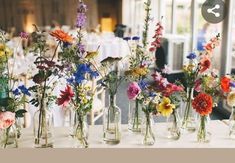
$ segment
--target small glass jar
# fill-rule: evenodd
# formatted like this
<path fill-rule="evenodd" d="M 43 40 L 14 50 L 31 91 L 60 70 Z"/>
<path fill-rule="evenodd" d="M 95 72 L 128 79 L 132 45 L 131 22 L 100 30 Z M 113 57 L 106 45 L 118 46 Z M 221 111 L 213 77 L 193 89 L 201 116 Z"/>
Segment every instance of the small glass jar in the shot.
<path fill-rule="evenodd" d="M 210 119 L 209 116 L 200 116 L 199 127 L 198 126 L 197 137 L 197 141 L 200 143 L 209 143 L 211 138 L 211 134 L 208 130 L 208 124 Z"/>
<path fill-rule="evenodd" d="M 118 144 L 120 143 L 121 135 L 121 111 L 119 107 L 117 107 L 116 102 L 116 95 L 110 95 L 109 100 L 109 107 L 108 107 L 104 109 L 103 122 L 103 139 L 106 144 L 110 144 L 113 145 Z"/>
<path fill-rule="evenodd" d="M 229 121 L 229 136 L 231 139 L 235 139 L 235 106 L 233 106 L 232 109 Z"/>
<path fill-rule="evenodd" d="M 75 145 L 76 148 L 88 148 L 88 125 L 86 116 L 82 115 L 79 115 L 81 114 L 76 112 L 75 117 L 75 121 L 73 129 L 73 137 L 76 142 Z"/>
<path fill-rule="evenodd" d="M 35 142 L 34 140 L 35 148 L 53 148 L 53 143 L 52 130 L 53 116 L 51 112 L 45 104 L 44 106 L 39 109 L 39 110 L 35 112 L 34 117 L 34 134 Z"/>
<path fill-rule="evenodd" d="M 9 127 L 6 129 L 4 129 L 0 130 L 0 144 L 2 148 L 17 148 L 18 146 L 18 140 L 17 133 L 17 129 L 15 124 L 13 124 L 13 125 Z"/>
<path fill-rule="evenodd" d="M 192 104 L 194 89 L 192 88 L 187 88 L 187 99 L 185 108 L 184 112 L 184 116 L 182 122 L 182 127 L 183 131 L 191 132 L 195 132 L 196 131 L 197 119 L 197 114 L 193 108 L 192 110 Z"/>
<path fill-rule="evenodd" d="M 141 130 L 143 131 L 141 131 L 144 137 L 143 140 L 143 145 L 154 145 L 155 141 L 155 137 L 153 131 L 152 132 L 154 122 L 153 118 L 151 114 L 152 113 L 145 113 L 145 118 L 142 124 L 142 128 Z"/>
<path fill-rule="evenodd" d="M 178 109 L 176 109 L 178 108 L 174 109 L 172 114 L 168 117 L 167 118 L 167 126 L 168 124 L 167 131 L 167 138 L 174 140 L 178 140 L 180 138 L 181 134 L 181 123 L 180 118 L 178 113 Z"/>
<path fill-rule="evenodd" d="M 128 129 L 133 132 L 140 133 L 141 131 L 141 125 L 143 120 L 143 116 L 142 105 L 139 101 L 138 99 L 130 101 L 129 102 L 129 108 L 128 125 Z"/>

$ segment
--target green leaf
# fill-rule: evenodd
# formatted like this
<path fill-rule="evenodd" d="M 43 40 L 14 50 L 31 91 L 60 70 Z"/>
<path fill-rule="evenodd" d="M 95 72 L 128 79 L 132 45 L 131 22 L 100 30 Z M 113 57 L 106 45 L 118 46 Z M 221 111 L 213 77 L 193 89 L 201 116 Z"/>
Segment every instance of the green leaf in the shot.
<path fill-rule="evenodd" d="M 28 112 L 27 111 L 23 109 L 21 109 L 15 112 L 17 118 L 18 117 L 24 117 L 24 113 Z"/>

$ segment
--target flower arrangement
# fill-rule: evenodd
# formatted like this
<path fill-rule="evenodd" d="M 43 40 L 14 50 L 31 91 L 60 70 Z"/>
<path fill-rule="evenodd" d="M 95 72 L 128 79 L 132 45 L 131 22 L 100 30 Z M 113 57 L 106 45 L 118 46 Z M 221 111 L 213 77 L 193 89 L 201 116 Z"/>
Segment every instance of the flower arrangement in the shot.
<path fill-rule="evenodd" d="M 209 91 L 214 90 L 207 85 L 209 80 L 213 81 L 212 77 L 213 78 L 216 78 L 216 76 L 210 75 L 204 75 L 211 67 L 211 60 L 213 51 L 219 44 L 220 38 L 220 34 L 218 34 L 218 35 L 210 40 L 210 42 L 205 45 L 204 50 L 197 55 L 197 54 L 193 52 L 188 55 L 187 58 L 189 60 L 188 64 L 184 65 L 183 70 L 185 77 L 186 84 L 187 90 L 186 104 L 183 121 L 182 124 L 182 128 L 187 130 L 188 131 L 195 131 L 196 127 L 195 124 L 195 115 L 193 115 L 191 107 L 194 91 L 195 90 L 199 89 L 199 87 L 201 84 L 201 82 L 204 82 L 204 91 Z M 214 92 L 215 94 L 218 92 Z"/>
<path fill-rule="evenodd" d="M 119 87 L 125 77 L 122 75 L 120 75 L 119 68 L 119 62 L 120 62 L 122 58 L 117 58 L 109 57 L 101 61 L 100 75 L 102 73 L 102 77 L 101 84 L 105 89 L 108 93 L 109 97 L 109 106 L 104 109 L 103 120 L 103 133 L 104 131 L 103 138 L 104 142 L 108 144 L 117 144 L 120 142 L 121 134 L 121 126 L 120 128 L 121 122 L 121 112 L 120 108 L 116 105 L 116 95 Z"/>
<path fill-rule="evenodd" d="M 130 38 L 124 38 L 127 42 L 130 48 L 129 65 L 129 67 L 125 74 L 130 83 L 128 90 L 128 97 L 130 101 L 129 112 L 129 129 L 133 132 L 140 132 L 141 130 L 140 125 L 143 118 L 142 116 L 141 107 L 142 104 L 140 103 L 139 99 L 133 98 L 130 95 L 131 88 L 133 83 L 137 83 L 141 81 L 142 80 L 146 79 L 150 71 L 150 67 L 152 63 L 154 57 L 152 57 L 152 53 L 154 53 L 160 45 L 160 39 L 162 35 L 162 32 L 163 28 L 161 24 L 161 22 L 157 23 L 157 28 L 153 37 L 154 41 L 150 44 L 151 48 L 148 49 L 149 44 L 147 41 L 148 34 L 149 28 L 149 24 L 151 20 L 150 18 L 151 4 L 151 0 L 147 0 L 145 3 L 145 8 L 146 14 L 144 28 L 142 41 L 142 45 L 140 41 L 139 42 L 140 37 L 132 37 L 131 41 Z"/>
<path fill-rule="evenodd" d="M 77 147 L 82 146 L 80 147 L 88 148 L 88 136 L 87 131 L 86 117 L 92 108 L 93 98 L 95 92 L 94 91 L 89 83 L 93 79 L 98 77 L 99 73 L 94 60 L 94 57 L 98 55 L 98 50 L 94 52 L 90 52 L 86 51 L 84 43 L 83 33 L 83 29 L 85 25 L 86 21 L 86 15 L 87 7 L 83 1 L 79 1 L 77 13 L 77 20 L 76 24 L 77 30 L 77 38 L 72 38 L 63 32 L 61 31 L 57 32 L 53 32 L 52 35 L 58 40 L 66 40 L 66 44 L 61 47 L 63 52 L 59 53 L 59 58 L 63 66 L 62 76 L 65 76 L 67 79 L 67 86 L 64 91 L 61 91 L 61 95 L 57 100 L 57 104 L 63 106 L 63 108 L 69 104 L 73 109 L 75 113 L 75 119 L 74 130 L 72 135 L 78 143 Z"/>
<path fill-rule="evenodd" d="M 35 112 L 34 119 L 34 134 L 35 140 L 34 142 L 36 147 L 42 148 L 53 147 L 51 127 L 52 123 L 52 116 L 51 112 L 48 107 L 52 104 L 56 97 L 52 93 L 56 85 L 56 77 L 59 72 L 64 68 L 57 63 L 56 63 L 55 59 L 57 52 L 58 47 L 64 45 L 62 44 L 67 43 L 67 39 L 59 39 L 55 50 L 51 56 L 51 58 L 47 58 L 45 54 L 49 49 L 46 40 L 49 33 L 43 32 L 34 24 L 35 30 L 32 34 L 27 34 L 27 39 L 29 36 L 32 40 L 32 44 L 27 50 L 31 51 L 36 57 L 34 64 L 36 68 L 36 74 L 33 75 L 32 80 L 35 84 L 29 88 L 33 95 L 30 103 L 39 109 Z M 61 36 L 61 33 L 57 34 Z"/>
<path fill-rule="evenodd" d="M 16 124 L 17 119 L 23 117 L 26 110 L 21 108 L 26 101 L 27 103 L 26 96 L 30 96 L 31 94 L 27 88 L 23 85 L 21 85 L 16 88 L 15 87 L 17 81 L 13 76 L 13 72 L 10 72 L 9 64 L 8 63 L 8 59 L 12 56 L 13 52 L 12 51 L 6 44 L 7 40 L 5 37 L 4 32 L 0 31 L 0 70 L 1 74 L 0 79 L 1 83 L 0 90 L 0 138 L 1 136 L 0 142 L 1 146 L 5 148 L 10 144 L 14 144 L 14 147 L 18 147 L 17 139 L 19 138 L 20 134 L 17 130 L 18 130 Z"/>

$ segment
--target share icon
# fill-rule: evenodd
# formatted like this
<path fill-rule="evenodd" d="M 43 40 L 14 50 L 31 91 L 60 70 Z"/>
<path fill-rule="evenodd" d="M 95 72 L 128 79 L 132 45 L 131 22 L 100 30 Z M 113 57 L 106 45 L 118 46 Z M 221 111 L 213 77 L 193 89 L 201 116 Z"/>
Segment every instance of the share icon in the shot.
<path fill-rule="evenodd" d="M 219 12 L 215 12 L 216 9 L 220 9 L 220 5 L 218 4 L 216 4 L 213 8 L 209 8 L 208 7 L 207 12 L 215 15 L 215 17 L 220 17 L 220 13 Z"/>

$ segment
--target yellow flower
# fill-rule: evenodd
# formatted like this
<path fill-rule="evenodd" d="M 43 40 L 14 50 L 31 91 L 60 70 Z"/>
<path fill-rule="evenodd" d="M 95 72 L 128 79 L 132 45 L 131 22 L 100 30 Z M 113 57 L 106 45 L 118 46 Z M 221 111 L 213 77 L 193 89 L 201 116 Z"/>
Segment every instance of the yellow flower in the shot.
<path fill-rule="evenodd" d="M 228 105 L 232 107 L 235 106 L 235 92 L 232 92 L 228 95 L 227 100 Z"/>
<path fill-rule="evenodd" d="M 175 109 L 175 105 L 173 104 L 171 104 L 171 100 L 169 98 L 165 97 L 164 97 L 162 101 L 157 108 L 157 109 L 162 115 L 167 117 L 167 115 L 168 117 L 171 113 L 172 115 L 173 109 Z"/>
<path fill-rule="evenodd" d="M 98 55 L 98 52 L 96 51 L 92 52 L 87 52 L 87 54 L 85 58 L 88 59 L 92 59 Z"/>
<path fill-rule="evenodd" d="M 144 67 L 138 67 L 133 69 L 132 69 L 125 72 L 126 73 L 124 74 L 128 76 L 139 77 L 147 75 L 148 71 L 148 68 Z"/>

